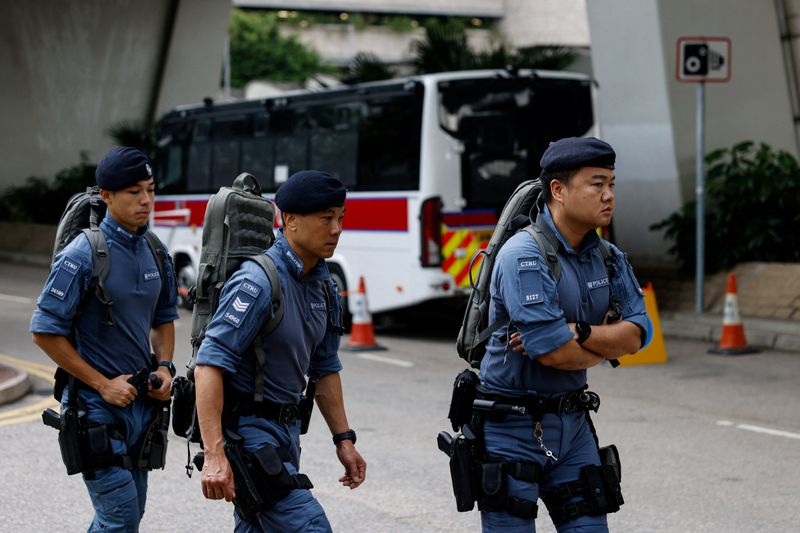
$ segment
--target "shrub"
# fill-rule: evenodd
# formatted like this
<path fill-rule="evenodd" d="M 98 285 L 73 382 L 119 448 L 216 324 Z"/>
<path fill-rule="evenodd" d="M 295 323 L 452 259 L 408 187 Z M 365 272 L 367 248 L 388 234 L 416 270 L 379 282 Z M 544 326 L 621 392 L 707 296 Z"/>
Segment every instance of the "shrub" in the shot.
<path fill-rule="evenodd" d="M 775 151 L 765 144 L 756 145 L 751 140 L 734 145 L 731 149 L 717 150 L 707 155 L 705 161 L 708 166 L 706 182 L 705 243 L 705 255 L 706 273 L 710 274 L 746 261 L 800 262 L 800 167 L 792 155 L 783 151 Z M 694 268 L 696 255 L 696 203 L 693 199 L 667 218 L 651 226 L 650 230 L 665 230 L 666 238 L 675 242 L 668 251 L 674 255 L 685 270 L 690 271 Z"/>

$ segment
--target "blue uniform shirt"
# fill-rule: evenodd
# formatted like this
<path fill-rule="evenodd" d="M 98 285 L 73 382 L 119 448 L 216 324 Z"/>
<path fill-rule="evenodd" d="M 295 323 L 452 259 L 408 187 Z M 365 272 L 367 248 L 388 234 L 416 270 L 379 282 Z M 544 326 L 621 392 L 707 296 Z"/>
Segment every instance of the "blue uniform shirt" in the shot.
<path fill-rule="evenodd" d="M 550 395 L 558 395 L 581 388 L 586 382 L 586 370 L 564 371 L 545 366 L 536 361 L 538 357 L 553 351 L 574 338 L 566 324 L 582 321 L 595 325 L 601 323 L 608 310 L 611 290 L 622 304 L 622 319 L 637 324 L 644 332 L 648 329 L 643 294 L 624 255 L 609 243 L 615 269 L 608 275 L 598 252 L 599 238 L 594 232 L 589 232 L 576 252 L 556 229 L 546 205 L 542 215 L 561 242 L 558 253 L 561 267 L 561 278 L 558 286 L 547 262 L 534 239 L 525 231 L 513 235 L 498 253 L 490 285 L 491 300 L 488 323 L 492 323 L 500 318 L 509 317 L 520 331 L 527 357 L 506 347 L 499 337 L 507 331 L 502 327 L 490 337 L 480 371 L 482 382 L 489 389 L 507 393 Z"/>
<path fill-rule="evenodd" d="M 161 279 L 156 259 L 143 236 L 148 228 L 142 227 L 135 235 L 123 227 L 108 213 L 99 225 L 109 248 L 110 269 L 105 284 L 108 295 L 113 302 L 112 310 L 115 326 L 103 325 L 107 309 L 92 295 L 75 325 L 75 338 L 78 353 L 94 368 L 109 378 L 124 374 L 134 373 L 152 361 L 149 336 L 151 328 L 177 319 L 177 289 L 171 260 L 167 257 L 164 274 L 165 279 Z M 57 255 L 31 320 L 30 329 L 31 333 L 46 333 L 69 337 L 73 328 L 74 316 L 93 275 L 91 248 L 85 236 L 81 233 Z"/>
<path fill-rule="evenodd" d="M 338 355 L 339 335 L 327 328 L 326 282 L 331 277 L 324 260 L 319 261 L 302 281 L 303 263 L 280 232 L 275 243 L 265 252 L 277 265 L 283 295 L 284 315 L 280 323 L 263 341 L 267 358 L 264 370 L 264 398 L 279 403 L 297 403 L 305 386 L 305 375 L 315 378 L 340 371 L 342 367 Z M 229 383 L 242 393 L 252 394 L 254 390 L 255 358 L 250 352 L 250 347 L 263 325 L 271 316 L 271 286 L 265 271 L 255 261 L 246 261 L 224 286 L 217 311 L 208 325 L 205 338 L 198 351 L 197 364 L 216 366 L 224 370 Z M 339 305 L 337 300 L 334 304 L 333 319 L 338 322 Z"/>

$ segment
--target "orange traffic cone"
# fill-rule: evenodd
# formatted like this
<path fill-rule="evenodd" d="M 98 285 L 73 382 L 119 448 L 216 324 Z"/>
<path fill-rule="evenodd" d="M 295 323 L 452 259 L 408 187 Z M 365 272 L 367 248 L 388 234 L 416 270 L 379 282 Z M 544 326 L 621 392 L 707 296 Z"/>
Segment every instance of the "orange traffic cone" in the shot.
<path fill-rule="evenodd" d="M 755 353 L 759 351 L 758 349 L 748 346 L 745 335 L 744 328 L 739 310 L 737 293 L 736 276 L 732 273 L 728 275 L 726 296 L 725 300 L 722 331 L 719 346 L 716 348 L 709 349 L 709 353 L 732 355 Z"/>
<path fill-rule="evenodd" d="M 359 280 L 359 286 L 358 291 L 353 297 L 355 310 L 352 317 L 352 325 L 350 337 L 348 344 L 341 349 L 351 351 L 364 351 L 385 350 L 386 348 L 377 344 L 372 321 L 368 308 L 366 296 L 366 290 L 364 277 L 362 275 Z"/>

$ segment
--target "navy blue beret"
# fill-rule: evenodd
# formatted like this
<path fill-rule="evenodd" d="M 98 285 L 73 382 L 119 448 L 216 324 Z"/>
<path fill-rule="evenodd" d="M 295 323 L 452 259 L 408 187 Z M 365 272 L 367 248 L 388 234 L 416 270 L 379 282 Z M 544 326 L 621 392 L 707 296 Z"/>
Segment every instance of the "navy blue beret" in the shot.
<path fill-rule="evenodd" d="M 543 172 L 552 172 L 568 170 L 574 170 L 584 167 L 596 167 L 614 169 L 616 155 L 612 147 L 605 142 L 593 137 L 572 137 L 561 139 L 550 144 L 544 153 L 540 161 L 540 166 Z"/>
<path fill-rule="evenodd" d="M 152 169 L 148 157 L 141 151 L 135 148 L 125 147 L 115 147 L 110 150 L 98 164 L 95 173 L 97 185 L 101 188 L 111 191 L 117 191 L 133 185 L 140 181 L 149 179 L 153 177 Z"/>
<path fill-rule="evenodd" d="M 342 182 L 328 173 L 314 170 L 304 170 L 295 173 L 284 183 L 279 188 L 275 197 L 275 202 L 283 212 L 299 214 L 308 214 L 332 207 L 344 206 L 346 192 L 346 188 Z"/>

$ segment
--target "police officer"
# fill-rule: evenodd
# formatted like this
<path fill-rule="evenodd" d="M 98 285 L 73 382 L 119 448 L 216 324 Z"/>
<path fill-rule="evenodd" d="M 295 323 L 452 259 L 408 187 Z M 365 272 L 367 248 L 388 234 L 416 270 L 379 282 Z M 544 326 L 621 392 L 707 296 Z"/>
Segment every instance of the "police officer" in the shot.
<path fill-rule="evenodd" d="M 529 415 L 505 414 L 488 415 L 483 422 L 486 456 L 508 463 L 498 476 L 507 489 L 507 496 L 482 508 L 483 531 L 535 531 L 536 498 L 543 498 L 558 531 L 607 532 L 606 513 L 615 511 L 622 499 L 614 480 L 603 481 L 597 439 L 587 412 L 598 408 L 600 398 L 586 389 L 588 368 L 640 349 L 645 339 L 647 321 L 642 293 L 626 258 L 613 244 L 601 243 L 595 229 L 610 224 L 614 208 L 615 152 L 608 144 L 595 138 L 565 138 L 551 144 L 541 158 L 543 193 L 538 223 L 555 242 L 561 273 L 558 282 L 534 236 L 525 230 L 516 234 L 499 251 L 492 279 L 489 323 L 508 317 L 516 330 L 508 342 L 501 331 L 492 335 L 480 369 L 482 395 L 489 399 L 526 406 Z M 604 244 L 610 252 L 607 266 L 599 247 Z"/>
<path fill-rule="evenodd" d="M 92 250 L 86 236 L 81 233 L 57 255 L 32 317 L 30 328 L 35 343 L 62 369 L 72 377 L 62 396 L 62 417 L 67 405 L 76 400 L 87 426 L 105 427 L 110 438 L 107 459 L 121 459 L 105 463 L 114 465 L 84 470 L 82 474 L 96 513 L 88 531 L 137 531 L 145 509 L 147 485 L 147 468 L 130 464 L 157 414 L 156 404 L 148 399 L 169 400 L 173 374 L 174 323 L 177 318 L 177 291 L 170 259 L 160 268 L 157 259 L 144 237 L 154 201 L 154 179 L 147 155 L 134 148 L 119 147 L 111 149 L 96 167 L 96 179 L 108 211 L 99 226 L 108 248 L 110 269 L 105 280 L 106 294 L 114 304 L 111 308 L 112 324 L 108 319 L 108 308 L 92 294 L 86 294 L 93 274 Z M 143 368 L 153 372 L 161 385 L 154 389 L 153 381 L 147 380 L 146 399 L 128 380 Z M 97 460 L 106 434 L 93 433 L 94 452 L 81 448 L 82 461 L 87 464 Z M 151 341 L 156 360 L 151 355 Z"/>
<path fill-rule="evenodd" d="M 254 359 L 248 352 L 262 325 L 272 315 L 270 282 L 264 270 L 253 261 L 246 261 L 224 286 L 217 312 L 210 322 L 198 354 L 195 372 L 198 416 L 204 445 L 205 461 L 202 472 L 202 490 L 205 498 L 232 501 L 243 487 L 235 486 L 231 467 L 223 448 L 228 429 L 235 428 L 248 452 L 255 453 L 268 446 L 277 449 L 289 475 L 298 476 L 300 420 L 280 414 L 295 412 L 308 377 L 317 380 L 316 401 L 332 434 L 338 458 L 346 470 L 339 481 L 353 490 L 365 480 L 366 464 L 355 448 L 356 434 L 349 426 L 345 410 L 339 373 L 342 368 L 338 355 L 340 333 L 331 328 L 328 305 L 332 305 L 333 322 L 338 322 L 340 313 L 339 302 L 325 296 L 330 285 L 330 274 L 325 260 L 333 255 L 341 234 L 346 189 L 339 180 L 323 172 L 309 170 L 295 173 L 279 189 L 274 201 L 282 212 L 284 224 L 274 244 L 264 253 L 272 259 L 278 269 L 285 311 L 276 329 L 262 340 L 266 356 L 263 372 L 263 403 L 254 409 L 250 403 L 256 379 Z M 293 488 L 270 508 L 247 520 L 235 512 L 235 531 L 330 531 L 331 527 L 322 507 L 307 488 Z"/>

